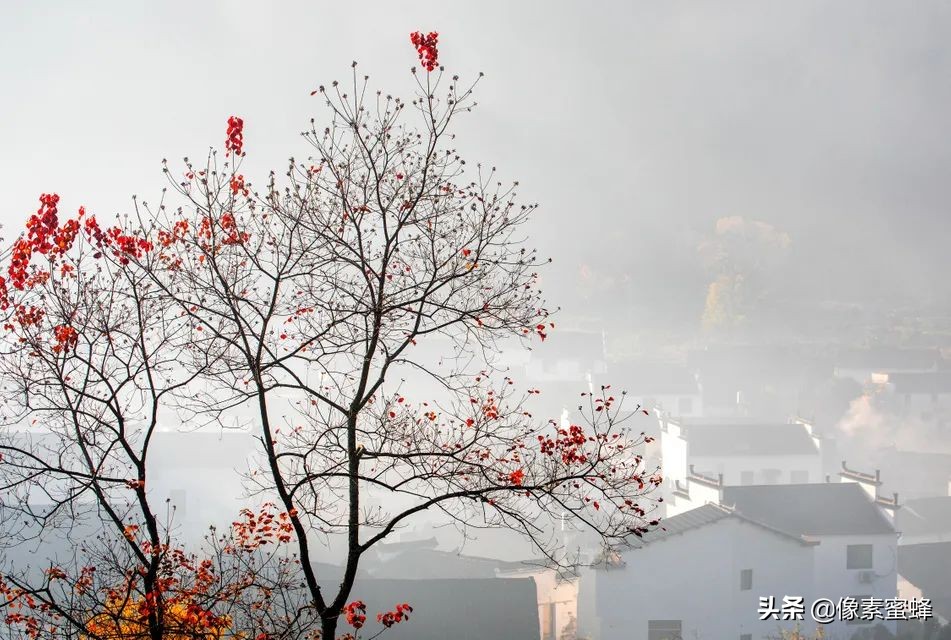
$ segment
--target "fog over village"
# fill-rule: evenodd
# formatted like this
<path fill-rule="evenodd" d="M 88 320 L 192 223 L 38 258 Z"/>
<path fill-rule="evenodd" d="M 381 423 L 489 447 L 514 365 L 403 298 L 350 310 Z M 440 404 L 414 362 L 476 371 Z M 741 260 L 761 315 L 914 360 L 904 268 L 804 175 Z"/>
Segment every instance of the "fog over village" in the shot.
<path fill-rule="evenodd" d="M 951 300 L 948 207 L 951 197 L 951 5 L 945 2 L 694 2 L 266 3 L 239 1 L 125 3 L 103 2 L 0 5 L 4 207 L 0 216 L 0 638 L 111 640 L 815 640 L 951 640 Z"/>

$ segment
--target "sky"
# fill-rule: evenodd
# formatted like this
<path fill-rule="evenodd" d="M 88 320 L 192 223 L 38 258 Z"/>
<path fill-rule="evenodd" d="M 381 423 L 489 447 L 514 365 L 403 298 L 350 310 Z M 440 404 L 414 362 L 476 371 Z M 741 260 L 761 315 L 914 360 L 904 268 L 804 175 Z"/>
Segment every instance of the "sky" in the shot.
<path fill-rule="evenodd" d="M 479 107 L 459 124 L 458 147 L 469 161 L 498 166 L 502 178 L 520 180 L 522 198 L 542 204 L 530 233 L 542 253 L 555 259 L 545 283 L 549 299 L 571 314 L 605 318 L 633 300 L 640 323 L 699 323 L 708 278 L 696 250 L 723 217 L 737 216 L 770 224 L 791 237 L 786 263 L 775 274 L 775 288 L 805 304 L 827 300 L 860 301 L 896 297 L 948 301 L 951 288 L 945 281 L 951 158 L 951 3 L 926 0 L 910 3 L 778 1 L 662 2 L 485 1 L 478 3 L 170 1 L 166 2 L 0 3 L 0 127 L 3 143 L 0 165 L 3 236 L 13 238 L 44 192 L 57 191 L 64 211 L 84 205 L 103 220 L 131 209 L 131 195 L 155 202 L 164 183 L 159 161 L 204 156 L 210 146 L 222 147 L 227 116 L 244 117 L 248 173 L 263 184 L 267 171 L 308 152 L 299 134 L 313 117 L 324 117 L 321 101 L 308 95 L 317 85 L 348 76 L 352 59 L 382 90 L 409 98 L 415 87 L 408 69 L 416 62 L 408 32 L 437 30 L 441 62 L 464 79 L 485 73 L 477 92 Z"/>

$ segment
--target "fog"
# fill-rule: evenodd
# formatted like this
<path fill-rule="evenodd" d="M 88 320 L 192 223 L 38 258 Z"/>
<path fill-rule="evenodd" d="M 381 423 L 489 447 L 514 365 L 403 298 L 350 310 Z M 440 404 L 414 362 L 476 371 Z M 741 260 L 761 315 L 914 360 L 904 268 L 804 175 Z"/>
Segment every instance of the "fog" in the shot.
<path fill-rule="evenodd" d="M 299 134 L 328 115 L 316 87 L 349 78 L 354 59 L 372 89 L 410 99 L 416 89 L 409 32 L 438 30 L 440 65 L 476 84 L 477 107 L 459 118 L 452 144 L 468 162 L 497 167 L 502 181 L 519 180 L 519 196 L 540 205 L 523 232 L 551 263 L 541 270 L 541 287 L 555 324 L 544 341 L 504 343 L 495 364 L 522 387 L 542 390 L 525 405 L 534 418 L 564 427 L 584 419 L 578 408 L 600 389 L 625 390 L 626 439 L 644 433 L 637 461 L 662 475 L 661 525 L 621 550 L 604 550 L 598 537 L 556 511 L 539 515 L 536 525 L 575 560 L 555 571 L 539 546 L 504 528 L 433 509 L 398 527 L 360 567 L 356 584 L 377 609 L 413 597 L 423 638 L 470 637 L 546 640 L 771 638 L 789 620 L 757 619 L 758 596 L 805 596 L 804 630 L 817 626 L 807 607 L 817 598 L 930 598 L 938 623 L 951 620 L 951 299 L 948 204 L 951 200 L 951 3 L 933 0 L 912 3 L 826 2 L 600 2 L 360 3 L 236 1 L 125 3 L 5 2 L 0 7 L 0 107 L 3 258 L 43 193 L 57 192 L 62 213 L 84 207 L 106 224 L 133 211 L 133 197 L 155 203 L 163 196 L 162 159 L 201 158 L 224 143 L 226 118 L 238 113 L 245 121 L 244 175 L 263 186 L 268 173 L 312 152 Z M 153 498 L 169 501 L 177 534 L 197 549 L 209 523 L 225 531 L 241 507 L 255 508 L 270 495 L 255 493 L 254 473 L 263 472 L 253 406 L 230 410 L 225 423 L 202 426 L 168 416 L 151 463 Z M 312 531 L 318 579 L 329 588 L 340 582 L 347 541 L 327 529 Z M 386 386 L 438 398 L 440 384 L 398 369 Z M 764 435 L 703 454 L 703 428 L 734 438 L 752 424 Z M 933 629 L 879 618 L 891 638 L 948 638 Z M 0 526 L 21 530 L 21 516 L 4 512 L 22 496 L 8 485 L 0 496 Z M 430 365 L 453 351 L 449 341 L 421 342 L 416 358 Z M 39 547 L 4 545 L 7 563 L 28 565 Z M 828 625 L 826 638 L 844 638 L 875 625 L 849 626 L 840 618 Z M 369 492 L 372 510 L 392 507 L 386 492 Z M 413 620 L 386 633 L 413 638 Z M 60 538 L 47 542 L 60 554 L 75 547 Z M 791 524 L 790 504 L 803 509 Z"/>

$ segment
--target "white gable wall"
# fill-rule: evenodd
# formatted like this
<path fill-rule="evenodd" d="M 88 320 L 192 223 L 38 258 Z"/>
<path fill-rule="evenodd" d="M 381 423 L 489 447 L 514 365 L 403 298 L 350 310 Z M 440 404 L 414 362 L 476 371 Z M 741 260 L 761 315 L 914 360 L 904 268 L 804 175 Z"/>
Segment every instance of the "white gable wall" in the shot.
<path fill-rule="evenodd" d="M 757 612 L 760 596 L 775 595 L 780 603 L 784 594 L 808 595 L 813 592 L 813 548 L 735 518 L 727 518 L 623 554 L 626 568 L 590 571 L 582 577 L 582 600 L 579 606 L 579 633 L 601 640 L 647 640 L 648 620 L 670 619 L 683 621 L 683 638 L 722 639 L 738 638 L 741 633 L 753 633 L 755 637 L 774 632 L 780 623 L 775 621 L 760 622 Z M 740 591 L 740 572 L 744 569 L 753 569 L 752 590 Z"/>

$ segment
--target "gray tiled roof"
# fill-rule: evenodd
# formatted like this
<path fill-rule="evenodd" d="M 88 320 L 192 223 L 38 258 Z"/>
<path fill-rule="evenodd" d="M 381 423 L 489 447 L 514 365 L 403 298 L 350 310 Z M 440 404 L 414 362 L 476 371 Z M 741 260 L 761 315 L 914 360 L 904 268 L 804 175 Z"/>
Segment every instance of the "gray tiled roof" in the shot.
<path fill-rule="evenodd" d="M 797 423 L 770 423 L 764 424 L 702 424 L 686 427 L 686 438 L 691 456 L 738 456 L 761 455 L 809 455 L 819 453 L 815 442 L 805 426 Z"/>
<path fill-rule="evenodd" d="M 754 525 L 772 533 L 802 544 L 811 544 L 812 541 L 802 536 L 792 534 L 779 530 L 764 523 L 751 518 L 737 510 L 711 503 L 704 505 L 662 520 L 659 526 L 644 534 L 642 538 L 632 541 L 635 546 L 655 542 L 730 518 L 735 518 Z"/>
<path fill-rule="evenodd" d="M 860 534 L 869 535 L 892 534 L 896 531 L 893 525 L 857 482 L 833 483 L 736 486 L 724 487 L 722 502 L 735 508 L 746 516 L 792 534 L 811 536 L 819 535 Z"/>
<path fill-rule="evenodd" d="M 896 393 L 923 394 L 941 394 L 951 392 L 951 371 L 938 371 L 934 372 L 914 373 L 888 373 L 888 382 L 893 385 Z"/>
<path fill-rule="evenodd" d="M 920 535 L 943 532 L 951 532 L 951 496 L 937 496 L 939 497 L 924 498 L 906 501 L 896 516 L 896 528 L 905 535 Z"/>

